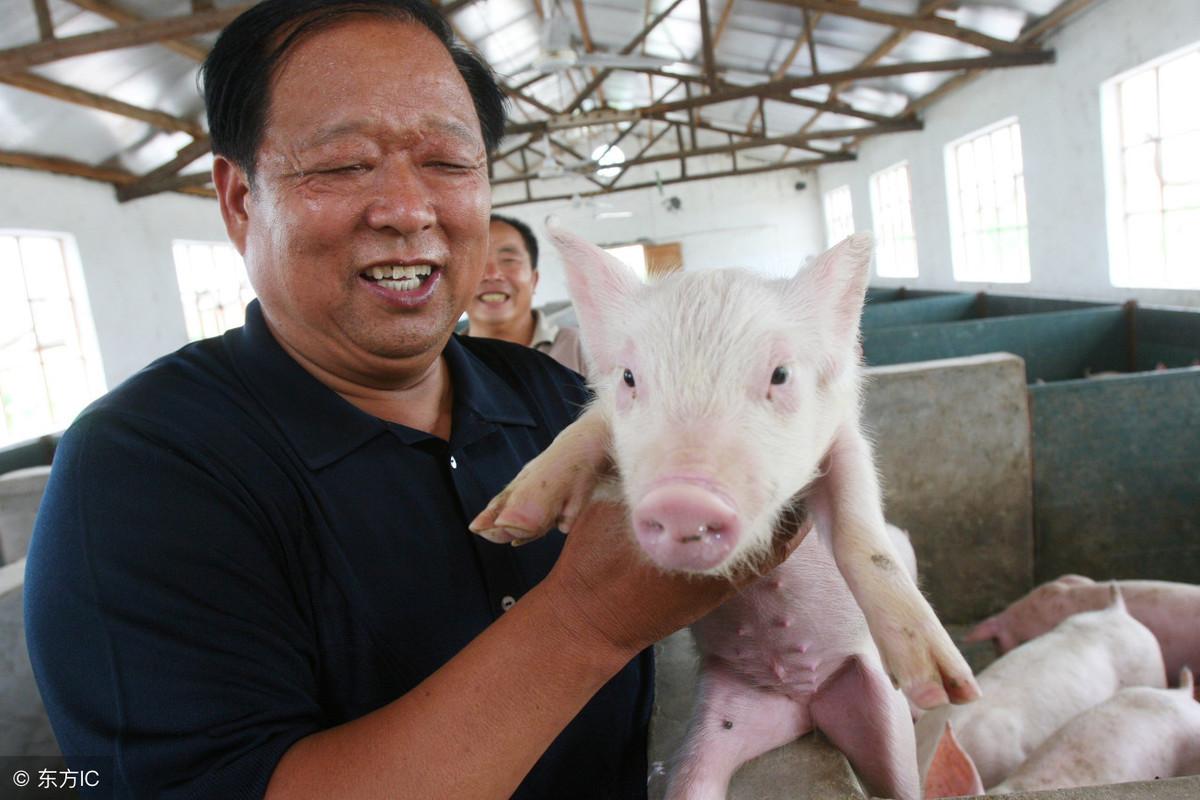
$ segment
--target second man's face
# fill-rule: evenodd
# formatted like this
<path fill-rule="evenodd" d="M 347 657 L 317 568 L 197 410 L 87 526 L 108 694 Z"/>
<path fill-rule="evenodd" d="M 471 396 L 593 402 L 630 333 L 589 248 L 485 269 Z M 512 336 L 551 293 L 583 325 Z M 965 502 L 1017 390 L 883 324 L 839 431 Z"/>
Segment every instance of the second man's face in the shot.
<path fill-rule="evenodd" d="M 539 274 L 533 269 L 528 251 L 520 233 L 512 225 L 493 220 L 490 225 L 489 253 L 486 270 L 468 307 L 468 314 L 473 322 L 495 325 L 504 324 L 527 317 L 531 313 L 533 295 Z"/>

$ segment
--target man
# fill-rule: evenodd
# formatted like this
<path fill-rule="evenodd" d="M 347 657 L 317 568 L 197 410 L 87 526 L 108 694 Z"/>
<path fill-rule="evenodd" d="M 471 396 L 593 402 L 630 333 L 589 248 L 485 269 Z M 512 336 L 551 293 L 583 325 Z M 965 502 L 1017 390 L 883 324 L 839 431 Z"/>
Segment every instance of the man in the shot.
<path fill-rule="evenodd" d="M 516 550 L 472 537 L 465 526 L 492 496 L 570 420 L 585 393 L 578 377 L 534 351 L 497 341 L 450 337 L 484 269 L 489 208 L 486 156 L 503 130 L 502 100 L 486 67 L 452 43 L 449 28 L 429 6 L 410 0 L 264 0 L 225 29 L 203 68 L 220 210 L 260 299 L 248 308 L 246 326 L 162 358 L 85 411 L 62 441 L 29 554 L 26 589 L 27 635 L 36 675 L 61 748 L 70 760 L 90 755 L 111 764 L 98 793 L 105 796 L 342 798 L 637 797 L 645 792 L 645 737 L 653 686 L 646 646 L 730 597 L 736 585 L 661 575 L 636 558 L 621 510 L 597 504 L 571 530 Z"/>
<path fill-rule="evenodd" d="M 585 362 L 577 328 L 556 325 L 539 310 L 532 309 L 532 298 L 538 282 L 538 241 L 529 226 L 519 220 L 492 213 L 489 230 L 489 256 L 483 277 L 467 309 L 469 324 L 466 335 L 501 339 L 534 348 L 549 355 L 560 363 L 579 373 L 585 373 Z"/>

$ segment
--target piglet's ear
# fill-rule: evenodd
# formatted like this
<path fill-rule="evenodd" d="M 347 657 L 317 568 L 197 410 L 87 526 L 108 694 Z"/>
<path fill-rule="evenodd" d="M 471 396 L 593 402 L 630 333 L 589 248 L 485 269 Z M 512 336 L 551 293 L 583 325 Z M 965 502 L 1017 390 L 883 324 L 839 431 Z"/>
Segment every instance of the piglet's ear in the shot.
<path fill-rule="evenodd" d="M 631 298 L 644 286 L 631 269 L 598 247 L 560 228 L 549 226 L 548 231 L 563 260 L 569 292 L 579 320 L 583 348 L 593 367 L 589 374 L 596 376 L 609 372 L 615 367 L 622 321 L 628 310 Z"/>
<path fill-rule="evenodd" d="M 1192 672 L 1188 666 L 1183 666 L 1180 671 L 1179 680 L 1179 689 L 1183 691 L 1200 702 L 1200 696 L 1198 696 L 1195 683 Z"/>
<path fill-rule="evenodd" d="M 957 797 L 967 795 L 980 795 L 984 793 L 981 778 L 971 757 L 962 748 L 954 734 L 952 725 L 947 721 L 925 779 L 923 796 L 928 800 L 936 798 Z"/>
<path fill-rule="evenodd" d="M 832 334 L 829 343 L 840 349 L 855 342 L 869 278 L 872 248 L 872 236 L 866 233 L 859 233 L 849 237 L 802 268 L 791 281 L 790 292 L 793 303 L 807 315 L 814 314 L 820 319 L 823 329 Z"/>

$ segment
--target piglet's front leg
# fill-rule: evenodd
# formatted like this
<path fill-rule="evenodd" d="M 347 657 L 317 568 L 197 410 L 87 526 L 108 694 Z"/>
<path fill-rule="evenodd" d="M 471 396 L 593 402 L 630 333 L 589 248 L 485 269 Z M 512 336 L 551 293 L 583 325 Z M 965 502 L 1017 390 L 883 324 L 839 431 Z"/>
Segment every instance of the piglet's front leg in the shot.
<path fill-rule="evenodd" d="M 892 680 L 918 707 L 931 708 L 948 702 L 965 703 L 981 696 L 970 669 L 903 565 L 886 531 L 879 487 L 869 445 L 856 424 L 849 424 L 839 430 L 829 454 L 827 472 L 814 489 L 813 508 L 831 534 L 834 557 L 866 619 L 870 631 Z"/>
<path fill-rule="evenodd" d="M 590 408 L 577 420 L 561 432 L 544 452 L 528 463 L 469 525 L 470 530 L 493 542 L 518 545 L 540 537 L 555 526 L 566 533 L 590 497 L 608 461 L 607 448 L 610 439 L 608 423 L 598 410 Z"/>

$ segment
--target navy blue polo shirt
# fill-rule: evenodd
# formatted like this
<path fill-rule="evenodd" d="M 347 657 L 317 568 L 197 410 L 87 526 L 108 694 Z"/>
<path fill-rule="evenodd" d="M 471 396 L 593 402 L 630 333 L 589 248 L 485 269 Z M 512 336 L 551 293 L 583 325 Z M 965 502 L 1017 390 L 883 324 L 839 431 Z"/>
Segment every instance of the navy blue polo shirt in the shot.
<path fill-rule="evenodd" d="M 152 364 L 86 410 L 62 439 L 29 552 L 25 591 L 28 645 L 41 691 L 61 748 L 69 756 L 111 758 L 117 797 L 260 797 L 280 756 L 299 738 L 369 713 L 406 693 L 447 661 L 547 574 L 563 544 L 557 532 L 522 548 L 491 544 L 467 531 L 467 522 L 578 413 L 587 396 L 579 376 L 533 350 L 494 340 L 452 337 L 444 352 L 454 388 L 450 442 L 365 414 L 307 374 L 274 340 L 255 301 L 243 328 L 189 346 Z M 652 666 L 649 651 L 628 665 L 597 694 L 536 765 L 515 796 L 523 798 L 611 798 L 646 796 L 646 734 L 652 702 Z"/>

